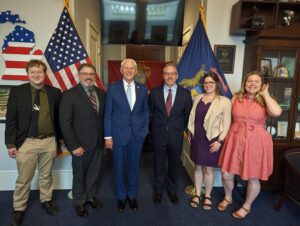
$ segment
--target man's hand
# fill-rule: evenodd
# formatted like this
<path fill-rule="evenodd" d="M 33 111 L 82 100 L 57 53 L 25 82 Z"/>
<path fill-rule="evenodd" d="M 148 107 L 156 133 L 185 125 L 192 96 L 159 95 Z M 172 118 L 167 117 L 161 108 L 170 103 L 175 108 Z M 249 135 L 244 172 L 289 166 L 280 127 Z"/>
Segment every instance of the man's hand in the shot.
<path fill-rule="evenodd" d="M 81 147 L 78 148 L 72 151 L 73 155 L 77 156 L 78 157 L 82 156 L 84 154 L 85 150 Z"/>
<path fill-rule="evenodd" d="M 14 148 L 10 148 L 8 149 L 8 153 L 11 158 L 16 158 L 16 157 L 18 154 L 17 148 L 15 146 Z"/>
<path fill-rule="evenodd" d="M 105 139 L 105 147 L 109 149 L 113 150 L 113 142 L 112 138 L 108 138 L 110 139 Z"/>

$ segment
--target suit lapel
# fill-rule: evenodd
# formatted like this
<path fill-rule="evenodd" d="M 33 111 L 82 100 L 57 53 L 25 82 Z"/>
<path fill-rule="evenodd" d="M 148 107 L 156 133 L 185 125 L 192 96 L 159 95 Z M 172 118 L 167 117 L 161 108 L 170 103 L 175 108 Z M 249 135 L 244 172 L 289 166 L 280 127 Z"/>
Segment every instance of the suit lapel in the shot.
<path fill-rule="evenodd" d="M 49 86 L 48 88 L 45 84 L 45 89 L 47 94 L 49 109 L 51 116 L 53 122 L 54 120 L 54 106 L 52 96 L 50 93 L 51 92 L 49 88 Z"/>
<path fill-rule="evenodd" d="M 168 117 L 166 107 L 164 96 L 164 86 L 161 86 L 163 87 L 159 90 L 158 95 L 159 104 L 161 105 L 161 109 L 163 109 L 163 111 L 166 117 Z"/>
<path fill-rule="evenodd" d="M 96 86 L 95 89 L 98 100 L 99 105 L 98 114 L 101 112 L 103 112 L 103 110 L 102 110 L 104 106 L 103 105 L 102 95 L 101 94 L 98 88 Z"/>
<path fill-rule="evenodd" d="M 173 114 L 171 113 L 175 111 L 179 101 L 179 99 L 181 95 L 180 94 L 181 90 L 179 86 L 177 84 L 177 87 L 176 94 L 174 98 L 175 98 L 171 109 L 170 116 Z"/>
<path fill-rule="evenodd" d="M 126 92 L 124 86 L 123 80 L 121 80 L 118 85 L 119 85 L 119 89 L 117 90 L 120 90 L 120 95 L 121 93 L 120 98 L 124 99 L 123 100 L 122 99 L 123 103 L 127 103 L 127 106 L 130 111 L 131 111 L 129 103 L 127 97 Z"/>
<path fill-rule="evenodd" d="M 31 88 L 30 83 L 28 83 L 28 87 L 27 85 L 24 95 L 27 103 L 28 103 L 30 104 L 25 104 L 26 107 L 26 111 L 27 109 L 29 116 L 30 114 L 30 118 L 31 120 L 32 108 L 32 103 Z"/>

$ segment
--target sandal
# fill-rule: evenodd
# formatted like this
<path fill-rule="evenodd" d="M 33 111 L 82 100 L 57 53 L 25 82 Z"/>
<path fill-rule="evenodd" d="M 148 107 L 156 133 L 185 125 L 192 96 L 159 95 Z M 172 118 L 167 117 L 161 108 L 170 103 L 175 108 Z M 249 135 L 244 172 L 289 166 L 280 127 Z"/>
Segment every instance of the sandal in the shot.
<path fill-rule="evenodd" d="M 218 204 L 217 209 L 222 212 L 226 211 L 228 207 L 232 204 L 232 200 L 229 200 L 225 198 Z"/>
<path fill-rule="evenodd" d="M 201 197 L 197 195 L 193 195 L 195 196 L 192 196 L 190 203 L 190 206 L 194 208 L 195 208 L 199 207 L 200 203 Z M 198 200 L 198 202 L 195 201 L 195 198 L 199 199 Z"/>
<path fill-rule="evenodd" d="M 232 216 L 236 219 L 243 219 L 250 213 L 250 209 L 245 208 L 243 205 L 240 209 L 232 213 Z M 241 209 L 245 211 L 246 214 L 244 216 L 239 213 L 239 212 Z"/>
<path fill-rule="evenodd" d="M 203 199 L 204 201 L 203 205 L 203 209 L 208 211 L 212 209 L 212 201 L 210 197 L 206 197 L 206 195 Z M 206 200 L 209 200 L 211 202 L 209 203 L 205 203 Z"/>

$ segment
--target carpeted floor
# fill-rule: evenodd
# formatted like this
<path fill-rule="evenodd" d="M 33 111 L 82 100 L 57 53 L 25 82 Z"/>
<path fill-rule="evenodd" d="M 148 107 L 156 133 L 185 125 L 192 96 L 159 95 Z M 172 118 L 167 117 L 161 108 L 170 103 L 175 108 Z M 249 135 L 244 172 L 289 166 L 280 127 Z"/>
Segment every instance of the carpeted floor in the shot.
<path fill-rule="evenodd" d="M 100 211 L 88 208 L 89 214 L 88 218 L 80 218 L 75 213 L 72 201 L 67 198 L 68 191 L 64 190 L 55 190 L 54 195 L 55 203 L 59 206 L 60 212 L 54 217 L 49 216 L 40 208 L 39 195 L 38 191 L 32 191 L 30 197 L 29 206 L 25 216 L 23 225 L 30 226 L 97 226 L 192 226 L 196 225 L 217 226 L 241 225 L 246 226 L 300 226 L 300 207 L 289 200 L 286 201 L 280 211 L 276 212 L 272 206 L 279 198 L 278 193 L 271 191 L 264 191 L 260 194 L 247 218 L 243 220 L 236 220 L 231 217 L 231 212 L 238 208 L 241 204 L 243 200 L 239 191 L 235 190 L 234 195 L 234 204 L 224 213 L 219 212 L 215 207 L 218 202 L 223 196 L 223 188 L 214 188 L 212 197 L 214 206 L 213 210 L 209 211 L 203 210 L 201 206 L 198 208 L 191 208 L 189 205 L 189 196 L 184 193 L 185 186 L 191 184 L 190 180 L 182 167 L 179 176 L 179 187 L 178 194 L 180 198 L 180 204 L 176 206 L 172 205 L 167 196 L 166 191 L 163 197 L 163 201 L 161 205 L 153 205 L 152 201 L 153 191 L 152 187 L 153 181 L 153 157 L 151 152 L 146 152 L 142 154 L 139 186 L 139 195 L 138 199 L 140 207 L 138 212 L 134 213 L 127 204 L 124 213 L 119 213 L 116 207 L 116 202 L 113 191 L 112 160 L 110 153 L 104 156 L 102 166 L 102 174 L 100 179 L 99 196 L 105 206 Z M 9 221 L 12 210 L 12 191 L 0 192 L 0 226 L 9 225 Z"/>

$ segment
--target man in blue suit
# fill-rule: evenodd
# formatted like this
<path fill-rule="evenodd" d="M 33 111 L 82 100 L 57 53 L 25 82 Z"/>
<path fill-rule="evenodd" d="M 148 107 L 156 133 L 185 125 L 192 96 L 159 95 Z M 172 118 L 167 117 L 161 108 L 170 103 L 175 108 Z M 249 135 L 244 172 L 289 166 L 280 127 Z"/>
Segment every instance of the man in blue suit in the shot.
<path fill-rule="evenodd" d="M 165 163 L 168 158 L 168 166 L 167 175 L 168 181 L 167 188 L 170 201 L 174 204 L 178 204 L 179 200 L 176 192 L 177 188 L 177 177 L 183 139 L 183 132 L 187 125 L 192 103 L 191 95 L 189 91 L 177 85 L 176 82 L 178 78 L 178 72 L 174 64 L 167 64 L 163 70 L 164 85 L 151 90 L 149 100 L 150 98 L 151 128 L 152 128 L 151 132 L 153 145 L 154 155 L 155 183 L 154 187 L 155 193 L 153 200 L 155 204 L 159 204 L 163 193 L 165 174 Z"/>
<path fill-rule="evenodd" d="M 137 73 L 137 65 L 135 61 L 131 59 L 126 59 L 121 62 L 120 71 L 124 79 L 109 86 L 106 101 L 104 120 L 104 128 L 105 144 L 106 148 L 113 150 L 114 174 L 117 202 L 117 206 L 120 212 L 122 212 L 126 205 L 126 201 L 128 200 L 130 206 L 134 211 L 138 210 L 137 194 L 138 172 L 140 156 L 144 140 L 148 132 L 149 116 L 149 111 L 147 99 L 147 88 L 134 80 L 134 78 Z M 125 168 L 127 168 L 127 186 L 124 180 Z"/>

